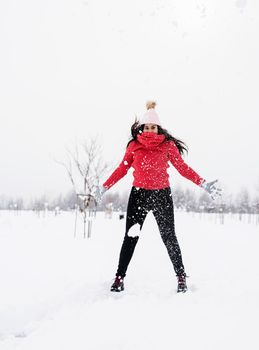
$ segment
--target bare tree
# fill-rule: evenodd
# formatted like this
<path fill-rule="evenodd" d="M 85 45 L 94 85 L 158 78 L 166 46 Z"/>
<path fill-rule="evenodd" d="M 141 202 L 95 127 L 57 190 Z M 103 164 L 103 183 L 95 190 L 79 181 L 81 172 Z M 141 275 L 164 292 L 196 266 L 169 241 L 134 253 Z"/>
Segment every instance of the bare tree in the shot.
<path fill-rule="evenodd" d="M 77 208 L 82 213 L 84 224 L 84 238 L 86 235 L 86 223 L 88 220 L 88 237 L 90 237 L 91 231 L 91 223 L 90 217 L 93 216 L 96 210 L 97 203 L 95 197 L 96 188 L 100 185 L 100 181 L 105 172 L 107 171 L 108 165 L 102 161 L 102 150 L 96 139 L 91 138 L 79 144 L 77 143 L 71 148 L 66 149 L 66 161 L 58 161 L 58 163 L 64 166 L 77 196 L 76 221 L 77 219 Z M 76 234 L 76 222 L 75 224 L 75 236 Z"/>

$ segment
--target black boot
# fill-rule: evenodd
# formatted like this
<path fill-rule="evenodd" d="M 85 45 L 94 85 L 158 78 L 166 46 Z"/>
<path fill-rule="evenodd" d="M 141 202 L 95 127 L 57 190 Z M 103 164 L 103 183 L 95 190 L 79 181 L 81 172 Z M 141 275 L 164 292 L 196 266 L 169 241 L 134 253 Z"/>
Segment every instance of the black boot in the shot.
<path fill-rule="evenodd" d="M 177 276 L 178 282 L 177 293 L 181 292 L 184 293 L 187 291 L 186 279 L 186 275 L 185 273 L 181 275 L 179 275 Z"/>
<path fill-rule="evenodd" d="M 123 278 L 120 276 L 116 276 L 116 277 L 111 287 L 110 291 L 115 292 L 120 292 L 124 290 L 124 285 Z"/>

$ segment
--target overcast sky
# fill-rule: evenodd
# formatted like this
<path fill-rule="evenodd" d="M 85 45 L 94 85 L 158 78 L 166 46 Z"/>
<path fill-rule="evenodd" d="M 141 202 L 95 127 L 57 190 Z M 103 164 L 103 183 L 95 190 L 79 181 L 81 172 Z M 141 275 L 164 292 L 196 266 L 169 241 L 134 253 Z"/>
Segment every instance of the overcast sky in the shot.
<path fill-rule="evenodd" d="M 0 119 L 1 185 L 0 194 L 30 196 L 46 193 L 53 194 L 68 191 L 71 186 L 64 169 L 52 159 L 64 157 L 66 147 L 74 141 L 97 135 L 102 145 L 105 159 L 116 166 L 122 158 L 134 118 L 144 113 L 146 100 L 155 98 L 162 125 L 175 136 L 185 141 L 189 147 L 189 154 L 184 160 L 209 181 L 218 178 L 227 191 L 237 192 L 245 186 L 252 191 L 259 183 L 258 111 L 259 69 L 259 3 L 255 0 L 194 1 L 150 0 L 127 1 L 69 0 L 11 0 L 0 2 L 0 33 L 1 37 L 0 74 Z M 171 184 L 196 187 L 171 170 Z M 132 178 L 131 174 L 113 189 L 118 190 L 131 186 Z"/>

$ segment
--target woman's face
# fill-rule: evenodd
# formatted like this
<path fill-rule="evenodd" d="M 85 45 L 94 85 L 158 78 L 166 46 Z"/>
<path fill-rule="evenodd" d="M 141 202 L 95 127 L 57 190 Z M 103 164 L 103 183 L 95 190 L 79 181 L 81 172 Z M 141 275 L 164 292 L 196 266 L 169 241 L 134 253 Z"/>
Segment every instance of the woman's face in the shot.
<path fill-rule="evenodd" d="M 149 124 L 145 124 L 144 127 L 143 131 L 146 132 L 158 133 L 158 128 L 156 124 L 147 123 Z"/>

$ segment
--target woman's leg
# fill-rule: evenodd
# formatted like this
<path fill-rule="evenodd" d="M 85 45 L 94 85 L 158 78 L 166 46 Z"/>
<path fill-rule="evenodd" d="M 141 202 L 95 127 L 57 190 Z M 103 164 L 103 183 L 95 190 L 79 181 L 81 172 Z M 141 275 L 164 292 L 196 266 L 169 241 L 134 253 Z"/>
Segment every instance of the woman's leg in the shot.
<path fill-rule="evenodd" d="M 148 210 L 145 205 L 147 200 L 148 195 L 148 191 L 141 189 L 136 189 L 134 186 L 131 191 L 128 203 L 126 219 L 126 231 L 120 253 L 119 262 L 117 271 L 116 276 L 125 277 L 127 269 L 134 252 L 136 245 L 138 241 L 140 232 L 147 214 Z"/>
<path fill-rule="evenodd" d="M 157 222 L 162 239 L 167 249 L 170 258 L 177 276 L 184 275 L 185 271 L 182 259 L 181 251 L 179 245 L 175 232 L 174 219 L 174 209 L 172 195 L 170 187 L 165 189 L 152 192 L 154 196 L 153 202 L 154 204 L 153 209 L 153 213 Z"/>

